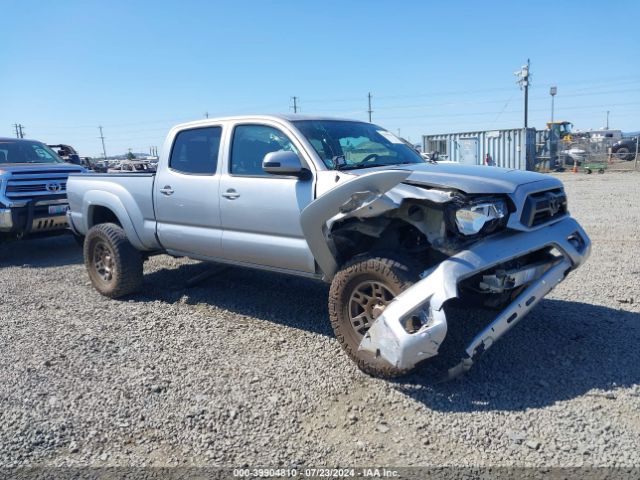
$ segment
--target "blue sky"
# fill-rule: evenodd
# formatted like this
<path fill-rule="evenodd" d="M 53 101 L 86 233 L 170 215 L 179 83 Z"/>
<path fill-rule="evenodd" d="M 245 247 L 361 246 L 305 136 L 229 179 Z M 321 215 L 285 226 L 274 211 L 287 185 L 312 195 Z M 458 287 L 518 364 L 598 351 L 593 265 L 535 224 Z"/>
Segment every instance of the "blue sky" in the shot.
<path fill-rule="evenodd" d="M 184 0 L 177 2 L 140 1 L 0 0 L 3 21 L 0 30 L 0 135 L 13 136 L 13 123 L 23 123 L 27 137 L 76 146 L 82 156 L 101 153 L 98 125 L 103 125 L 108 155 L 159 147 L 169 127 L 176 123 L 216 115 L 290 111 L 291 96 L 297 96 L 303 114 L 318 114 L 367 119 L 367 92 L 373 95 L 373 121 L 416 142 L 425 134 L 523 126 L 523 97 L 512 73 L 531 58 L 530 125 L 542 128 L 550 115 L 549 85 L 557 84 L 555 119 L 568 119 L 581 129 L 603 127 L 609 109 L 611 128 L 640 131 L 640 28 L 635 26 L 640 16 L 638 1 L 540 1 L 536 2 L 456 1 L 243 1 L 224 2 Z"/>

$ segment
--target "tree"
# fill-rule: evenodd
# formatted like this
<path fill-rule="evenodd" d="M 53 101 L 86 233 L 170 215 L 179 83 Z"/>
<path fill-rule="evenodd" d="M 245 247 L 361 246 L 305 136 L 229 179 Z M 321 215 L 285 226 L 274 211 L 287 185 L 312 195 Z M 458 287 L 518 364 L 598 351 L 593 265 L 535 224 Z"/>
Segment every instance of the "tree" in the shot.
<path fill-rule="evenodd" d="M 136 157 L 130 150 L 127 154 L 127 159 L 130 160 L 134 160 Z"/>

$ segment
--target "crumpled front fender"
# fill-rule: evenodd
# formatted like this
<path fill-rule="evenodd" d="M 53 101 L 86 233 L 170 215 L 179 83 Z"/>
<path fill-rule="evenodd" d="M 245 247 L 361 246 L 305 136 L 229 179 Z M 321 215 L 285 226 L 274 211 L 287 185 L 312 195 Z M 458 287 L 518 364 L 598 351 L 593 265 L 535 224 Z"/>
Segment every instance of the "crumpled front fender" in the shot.
<path fill-rule="evenodd" d="M 388 191 L 403 181 L 412 173 L 408 170 L 384 170 L 359 176 L 338 185 L 327 192 L 308 205 L 301 213 L 300 219 L 302 230 L 312 253 L 326 280 L 330 280 L 336 273 L 338 265 L 327 241 L 327 222 L 337 214 L 365 207 L 381 197 Z"/>

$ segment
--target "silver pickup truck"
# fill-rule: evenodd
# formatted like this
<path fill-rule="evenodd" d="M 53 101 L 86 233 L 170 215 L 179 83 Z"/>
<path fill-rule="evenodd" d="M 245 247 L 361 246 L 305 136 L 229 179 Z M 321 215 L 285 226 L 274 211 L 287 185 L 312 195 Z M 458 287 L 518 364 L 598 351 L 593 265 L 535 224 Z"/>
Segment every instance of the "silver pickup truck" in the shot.
<path fill-rule="evenodd" d="M 79 235 L 84 235 L 85 264 L 94 287 L 105 296 L 118 297 L 137 291 L 143 282 L 143 259 L 161 253 L 321 279 L 329 283 L 329 318 L 339 343 L 364 372 L 389 377 L 404 373 L 423 360 L 436 356 L 448 332 L 444 305 L 454 298 L 497 309 L 497 316 L 470 341 L 454 371 L 462 371 L 532 309 L 553 288 L 589 256 L 591 240 L 568 212 L 564 186 L 556 178 L 532 172 L 429 162 L 393 134 L 376 125 L 357 121 L 282 115 L 211 119 L 175 126 L 168 134 L 156 174 L 87 174 L 70 176 L 68 224 Z"/>

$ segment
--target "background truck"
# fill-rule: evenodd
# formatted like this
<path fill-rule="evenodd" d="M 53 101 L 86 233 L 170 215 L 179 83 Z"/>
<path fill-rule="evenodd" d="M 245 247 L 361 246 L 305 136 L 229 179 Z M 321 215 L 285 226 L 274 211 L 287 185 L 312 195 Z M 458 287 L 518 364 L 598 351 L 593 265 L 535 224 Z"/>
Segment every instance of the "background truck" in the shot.
<path fill-rule="evenodd" d="M 590 238 L 568 213 L 566 196 L 560 180 L 532 172 L 429 162 L 391 133 L 371 123 L 298 116 L 249 116 L 205 120 L 177 126 L 168 133 L 156 174 L 89 174 L 69 177 L 70 227 L 84 239 L 85 264 L 93 286 L 105 296 L 118 297 L 136 292 L 143 282 L 143 259 L 158 252 L 321 279 L 329 283 L 329 318 L 339 343 L 360 368 L 373 375 L 390 376 L 404 373 L 423 360 L 436 356 L 447 334 L 445 304 L 454 299 L 496 309 L 498 314 L 461 352 L 462 360 L 451 372 L 463 371 L 540 301 L 558 283 L 589 256 Z M 292 291 L 292 298 L 305 293 Z"/>
<path fill-rule="evenodd" d="M 67 232 L 66 212 L 68 208 L 66 193 L 67 176 L 71 173 L 79 173 L 85 171 L 80 167 L 66 163 L 44 144 L 33 140 L 6 138 L 0 138 L 0 239 L 19 238 L 30 235 L 49 235 Z"/>
<path fill-rule="evenodd" d="M 629 138 L 624 138 L 613 144 L 612 149 L 612 153 L 618 158 L 622 160 L 628 161 L 635 160 L 638 150 L 638 144 L 640 136 Z"/>

